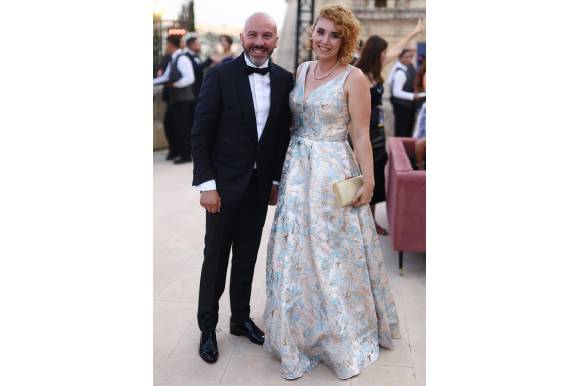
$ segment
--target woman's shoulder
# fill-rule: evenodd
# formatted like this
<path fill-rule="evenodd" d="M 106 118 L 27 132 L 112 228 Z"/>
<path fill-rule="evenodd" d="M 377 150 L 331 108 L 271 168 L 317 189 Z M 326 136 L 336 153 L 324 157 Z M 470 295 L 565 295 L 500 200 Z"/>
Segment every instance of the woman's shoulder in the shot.
<path fill-rule="evenodd" d="M 346 67 L 349 72 L 349 77 L 354 78 L 359 80 L 363 78 L 367 80 L 368 82 L 368 78 L 367 76 L 361 69 L 350 64 L 347 64 L 347 67 Z"/>
<path fill-rule="evenodd" d="M 371 88 L 372 85 L 368 77 L 364 74 L 360 68 L 353 66 L 349 64 L 348 72 L 349 71 L 346 79 L 345 86 L 350 87 L 360 87 Z"/>

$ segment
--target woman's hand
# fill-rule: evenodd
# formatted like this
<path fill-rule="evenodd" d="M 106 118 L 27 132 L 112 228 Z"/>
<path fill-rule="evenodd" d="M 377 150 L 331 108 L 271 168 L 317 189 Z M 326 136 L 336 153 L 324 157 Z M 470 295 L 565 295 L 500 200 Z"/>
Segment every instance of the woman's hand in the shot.
<path fill-rule="evenodd" d="M 374 186 L 373 186 L 369 184 L 363 184 L 363 185 L 357 192 L 353 198 L 352 202 L 353 206 L 358 207 L 360 207 L 369 204 L 372 198 L 373 194 Z"/>
<path fill-rule="evenodd" d="M 405 49 L 408 46 L 414 38 L 425 30 L 425 22 L 423 18 L 419 18 L 416 25 L 415 29 L 391 47 L 391 46 L 387 49 L 387 53 L 385 57 L 383 65 L 385 65 L 398 58 L 404 48 Z"/>
<path fill-rule="evenodd" d="M 417 35 L 424 31 L 425 29 L 425 22 L 423 18 L 420 18 L 418 21 L 414 31 L 414 34 Z"/>

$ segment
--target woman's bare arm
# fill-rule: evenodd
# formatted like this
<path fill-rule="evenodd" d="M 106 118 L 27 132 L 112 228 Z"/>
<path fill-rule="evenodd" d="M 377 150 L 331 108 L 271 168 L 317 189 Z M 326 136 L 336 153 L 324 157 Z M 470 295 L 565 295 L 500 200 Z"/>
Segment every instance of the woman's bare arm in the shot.
<path fill-rule="evenodd" d="M 375 184 L 374 178 L 372 149 L 370 139 L 369 129 L 371 110 L 371 100 L 369 88 L 369 82 L 360 69 L 356 68 L 351 71 L 345 84 L 345 88 L 348 98 L 348 110 L 350 115 L 351 121 L 349 129 L 354 148 L 355 154 L 362 172 L 363 178 L 363 185 L 354 197 L 353 202 L 354 206 L 361 206 L 369 203 L 372 197 Z"/>
<path fill-rule="evenodd" d="M 388 47 L 385 61 L 386 61 L 385 65 L 389 63 L 398 58 L 403 50 L 409 43 L 412 39 L 424 31 L 425 27 L 424 21 L 423 19 L 419 19 L 415 28 L 412 32 L 407 35 L 401 40 L 389 48 Z"/>

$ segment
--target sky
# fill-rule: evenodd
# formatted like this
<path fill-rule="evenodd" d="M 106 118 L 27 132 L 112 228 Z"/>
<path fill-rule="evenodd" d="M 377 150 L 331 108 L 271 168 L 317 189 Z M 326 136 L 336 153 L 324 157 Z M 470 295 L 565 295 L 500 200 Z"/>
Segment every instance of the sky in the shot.
<path fill-rule="evenodd" d="M 222 25 L 230 25 L 242 27 L 245 20 L 250 14 L 259 11 L 265 12 L 273 16 L 277 23 L 279 30 L 282 28 L 287 5 L 287 0 L 195 0 L 194 4 L 197 24 L 217 26 Z M 154 0 L 154 3 L 160 5 L 164 11 L 163 19 L 175 19 L 180 11 L 182 6 L 187 0 Z"/>

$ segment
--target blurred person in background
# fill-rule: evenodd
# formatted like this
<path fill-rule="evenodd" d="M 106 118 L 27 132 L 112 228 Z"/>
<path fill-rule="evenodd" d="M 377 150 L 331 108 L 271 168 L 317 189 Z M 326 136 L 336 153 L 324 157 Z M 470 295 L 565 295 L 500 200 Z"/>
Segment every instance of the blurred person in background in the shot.
<path fill-rule="evenodd" d="M 226 63 L 235 59 L 235 55 L 232 51 L 232 44 L 234 44 L 234 41 L 231 36 L 227 35 L 220 35 L 219 39 L 220 45 L 222 48 L 222 52 L 215 52 L 207 59 L 212 61 L 212 64 L 217 64 Z"/>
<path fill-rule="evenodd" d="M 161 58 L 159 65 L 156 72 L 156 77 L 160 76 L 164 73 L 167 68 L 167 67 L 171 62 L 171 55 L 169 54 L 164 54 Z"/>
<path fill-rule="evenodd" d="M 353 58 L 350 64 L 353 65 L 358 61 L 361 55 L 361 51 L 365 42 L 361 39 L 360 39 L 358 43 L 357 48 L 354 54 L 353 53 Z"/>
<path fill-rule="evenodd" d="M 417 94 L 414 90 L 414 82 L 416 74 L 416 70 L 413 64 L 414 55 L 412 50 L 408 49 L 403 49 L 399 56 L 399 60 L 396 62 L 392 71 L 392 75 L 389 80 L 390 100 L 393 107 L 393 111 L 395 120 L 395 136 L 400 137 L 411 137 L 414 127 L 416 108 L 416 102 L 425 96 L 423 93 Z"/>
<path fill-rule="evenodd" d="M 417 124 L 414 135 L 417 140 L 415 143 L 415 156 L 416 168 L 420 170 L 426 170 L 426 100 L 422 105 L 419 112 L 417 120 Z M 419 69 L 415 83 L 416 92 L 426 92 L 426 58 L 422 64 L 421 68 Z"/>
<path fill-rule="evenodd" d="M 415 94 L 423 96 L 417 100 L 417 111 L 420 111 L 426 99 L 425 81 L 426 67 L 426 56 L 422 61 L 414 80 L 414 90 Z"/>
<path fill-rule="evenodd" d="M 172 133 L 172 138 L 167 140 L 173 142 L 173 147 L 177 157 L 173 162 L 177 164 L 191 162 L 191 154 L 189 136 L 193 121 L 193 117 L 192 104 L 194 97 L 192 86 L 195 80 L 192 63 L 183 52 L 180 47 L 181 45 L 181 35 L 169 35 L 167 39 L 166 51 L 170 54 L 172 59 L 170 64 L 161 76 L 154 79 L 153 84 L 158 85 L 162 84 L 169 89 L 169 101 L 168 106 L 170 126 Z"/>
<path fill-rule="evenodd" d="M 424 30 L 424 21 L 419 20 L 415 29 L 401 40 L 387 50 L 388 42 L 377 35 L 370 36 L 362 48 L 360 58 L 355 64 L 366 76 L 369 82 L 371 97 L 370 137 L 373 154 L 373 168 L 375 180 L 375 185 L 370 205 L 374 217 L 376 204 L 385 201 L 385 168 L 388 158 L 386 150 L 386 138 L 384 128 L 383 94 L 384 90 L 382 72 L 385 66 L 397 58 L 410 41 Z M 388 235 L 388 231 L 380 226 L 375 220 L 376 231 L 380 235 Z"/>
<path fill-rule="evenodd" d="M 201 52 L 201 45 L 198 34 L 194 32 L 189 32 L 184 36 L 185 46 L 185 54 L 190 60 L 192 64 L 194 73 L 194 82 L 192 86 L 192 90 L 194 95 L 194 99 L 192 102 L 192 109 L 193 117 L 191 129 L 192 130 L 195 119 L 195 113 L 196 105 L 199 94 L 200 91 L 204 73 L 202 66 L 202 61 L 199 55 Z"/>
<path fill-rule="evenodd" d="M 201 44 L 199 36 L 196 32 L 189 32 L 184 35 L 183 39 L 185 43 L 184 53 L 197 64 L 200 65 L 202 62 L 200 55 L 201 53 Z"/>
<path fill-rule="evenodd" d="M 418 139 L 415 143 L 415 163 L 416 169 L 421 170 L 426 170 L 426 137 L 422 137 L 424 138 Z"/>
<path fill-rule="evenodd" d="M 421 104 L 419 110 L 419 114 L 417 118 L 417 122 L 413 136 L 415 138 L 424 138 L 426 135 L 426 128 L 425 124 L 426 118 L 426 98 L 422 98 L 424 99 L 420 100 Z M 416 78 L 414 82 L 415 94 L 421 94 L 426 95 L 426 58 L 422 64 L 417 74 Z"/>
<path fill-rule="evenodd" d="M 163 120 L 163 124 L 165 136 L 168 143 L 169 150 L 167 155 L 166 160 L 173 160 L 177 157 L 177 153 L 175 149 L 175 142 L 173 138 L 173 132 L 171 128 L 170 120 L 169 107 L 169 88 L 164 85 L 162 91 L 162 100 L 165 105 L 165 111 Z M 165 54 L 161 59 L 156 75 L 158 77 L 162 75 L 166 71 L 168 67 L 171 62 L 171 54 Z"/>
<path fill-rule="evenodd" d="M 388 75 L 387 80 L 387 84 L 391 84 L 395 70 L 401 65 L 398 56 L 394 64 L 391 68 Z M 402 49 L 407 50 L 408 50 L 413 58 L 412 63 L 416 58 L 416 54 L 417 50 L 414 44 L 410 43 Z M 399 52 L 399 56 L 401 54 L 402 50 Z"/>
<path fill-rule="evenodd" d="M 227 35 L 219 35 L 219 43 L 222 49 L 222 52 L 215 52 L 210 55 L 202 65 L 204 69 L 215 65 L 228 62 L 234 60 L 235 56 L 231 49 L 233 44 L 233 40 L 231 36 Z"/>
<path fill-rule="evenodd" d="M 234 60 L 235 56 L 231 49 L 233 42 L 233 40 L 231 36 L 227 35 L 221 35 L 219 38 L 220 45 L 222 46 L 223 51 L 221 55 L 221 59 L 218 63 L 226 63 L 226 62 Z"/>
<path fill-rule="evenodd" d="M 184 51 L 185 55 L 189 58 L 192 63 L 193 68 L 194 72 L 194 81 L 193 86 L 194 98 L 198 96 L 201 85 L 203 78 L 203 70 L 202 64 L 203 62 L 200 56 L 201 52 L 201 43 L 198 34 L 194 32 L 190 32 L 184 36 L 185 43 L 185 47 Z"/>

